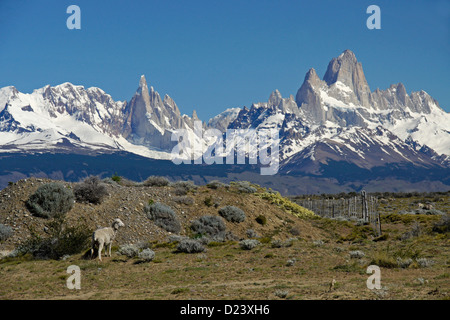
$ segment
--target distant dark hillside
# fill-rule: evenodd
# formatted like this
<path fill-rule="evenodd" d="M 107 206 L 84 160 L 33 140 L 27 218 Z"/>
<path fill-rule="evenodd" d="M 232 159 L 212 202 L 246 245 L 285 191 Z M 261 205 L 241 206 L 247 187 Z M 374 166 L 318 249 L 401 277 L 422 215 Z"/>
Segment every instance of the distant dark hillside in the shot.
<path fill-rule="evenodd" d="M 371 192 L 450 191 L 450 174 L 448 169 L 438 167 L 433 169 L 393 165 L 368 170 L 360 168 L 346 162 L 332 162 L 320 169 L 317 175 L 309 174 L 294 170 L 288 174 L 282 172 L 272 176 L 262 176 L 258 167 L 251 165 L 175 165 L 171 161 L 150 159 L 126 152 L 95 155 L 65 154 L 0 154 L 0 189 L 6 187 L 9 182 L 14 182 L 31 176 L 76 182 L 90 175 L 98 175 L 104 178 L 116 174 L 137 182 L 145 180 L 148 176 L 155 175 L 165 176 L 174 181 L 179 180 L 191 180 L 198 184 L 205 184 L 212 180 L 219 180 L 225 182 L 240 180 L 247 180 L 265 187 L 274 189 L 285 195 L 335 193 L 357 191 L 364 189 Z"/>

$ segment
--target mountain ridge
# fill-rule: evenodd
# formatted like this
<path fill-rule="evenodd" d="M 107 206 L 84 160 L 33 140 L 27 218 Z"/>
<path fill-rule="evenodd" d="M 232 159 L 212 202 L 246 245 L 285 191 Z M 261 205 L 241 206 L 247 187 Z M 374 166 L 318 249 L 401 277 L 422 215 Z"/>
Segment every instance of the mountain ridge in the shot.
<path fill-rule="evenodd" d="M 320 176 L 330 161 L 348 163 L 364 170 L 393 165 L 411 165 L 415 167 L 441 170 L 450 169 L 450 114 L 444 111 L 436 100 L 423 90 L 408 94 L 403 83 L 392 84 L 388 89 L 371 91 L 361 64 L 352 51 L 346 50 L 338 56 L 332 59 L 322 79 L 317 74 L 314 68 L 309 69 L 295 96 L 283 97 L 279 90 L 275 89 L 266 102 L 253 103 L 250 108 L 230 108 L 202 123 L 202 129 L 214 128 L 224 132 L 228 129 L 277 129 L 279 133 L 280 159 L 280 174 L 311 174 Z M 0 154 L 17 152 L 32 153 L 36 152 L 94 154 L 126 151 L 153 159 L 171 159 L 171 151 L 178 141 L 171 141 L 172 133 L 178 130 L 185 130 L 204 151 L 216 140 L 203 140 L 196 130 L 194 121 L 200 121 L 195 111 L 190 117 L 181 113 L 175 101 L 167 94 L 162 98 L 152 86 L 148 86 L 146 77 L 141 75 L 137 89 L 130 101 L 114 101 L 109 94 L 96 87 L 87 88 L 67 82 L 53 87 L 47 85 L 28 94 L 21 93 L 13 86 L 0 88 Z M 237 140 L 237 146 L 241 147 L 245 141 Z"/>

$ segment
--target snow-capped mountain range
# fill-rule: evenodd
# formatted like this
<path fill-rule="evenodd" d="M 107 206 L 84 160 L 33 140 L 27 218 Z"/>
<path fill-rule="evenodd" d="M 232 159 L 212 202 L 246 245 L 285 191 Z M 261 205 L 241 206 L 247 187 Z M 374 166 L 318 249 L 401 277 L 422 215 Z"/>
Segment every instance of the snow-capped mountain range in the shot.
<path fill-rule="evenodd" d="M 394 164 L 403 164 L 426 168 L 433 167 L 450 168 L 450 114 L 441 109 L 437 101 L 424 91 L 413 92 L 408 95 L 403 84 L 393 84 L 388 89 L 371 91 L 362 69 L 353 52 L 347 50 L 330 62 L 322 80 L 314 70 L 310 69 L 296 95 L 283 98 L 278 89 L 271 93 L 267 102 L 254 103 L 250 108 L 230 108 L 202 124 L 203 128 L 216 128 L 223 132 L 227 129 L 260 129 L 275 128 L 279 130 L 280 162 L 280 172 L 287 174 L 302 173 L 320 175 L 324 167 L 333 162 L 347 163 L 366 169 Z M 142 75 L 137 91 L 130 101 L 115 101 L 100 88 L 86 88 L 68 83 L 52 87 L 48 85 L 29 94 L 22 93 L 12 86 L 0 88 L 0 153 L 28 153 L 41 152 L 91 154 L 125 151 L 155 159 L 171 159 L 170 153 L 177 142 L 171 141 L 172 131 L 184 128 L 200 142 L 204 151 L 210 143 L 195 135 L 194 123 L 199 120 L 195 112 L 192 116 L 182 115 L 176 103 L 167 95 L 162 99 L 153 87 L 148 88 L 146 80 Z"/>

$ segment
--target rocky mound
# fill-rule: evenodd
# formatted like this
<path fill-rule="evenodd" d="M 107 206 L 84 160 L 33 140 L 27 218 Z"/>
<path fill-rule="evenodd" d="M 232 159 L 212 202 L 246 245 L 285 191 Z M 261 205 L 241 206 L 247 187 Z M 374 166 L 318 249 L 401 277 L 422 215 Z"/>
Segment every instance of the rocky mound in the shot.
<path fill-rule="evenodd" d="M 171 234 L 160 227 L 147 217 L 143 208 L 151 202 L 159 202 L 169 206 L 174 210 L 181 224 L 181 230 L 179 234 L 183 236 L 193 236 L 190 227 L 193 220 L 205 215 L 219 216 L 219 209 L 226 206 L 234 206 L 240 208 L 245 213 L 246 219 L 240 223 L 225 221 L 229 235 L 236 240 L 248 238 L 247 230 L 252 229 L 261 237 L 271 237 L 275 239 L 285 239 L 296 236 L 306 239 L 318 239 L 322 237 L 323 231 L 312 226 L 308 219 L 299 218 L 273 201 L 269 201 L 267 197 L 260 197 L 263 191 L 260 187 L 256 193 L 243 192 L 239 187 L 233 186 L 214 189 L 204 186 L 200 186 L 184 195 L 180 195 L 174 186 L 155 187 L 134 183 L 127 185 L 112 182 L 106 184 L 108 194 L 101 203 L 96 205 L 92 204 L 75 202 L 73 208 L 66 214 L 66 221 L 70 224 L 84 223 L 90 228 L 94 229 L 109 226 L 115 218 L 120 218 L 126 226 L 120 230 L 115 241 L 115 245 L 145 241 L 166 241 Z M 25 202 L 42 185 L 56 181 L 47 179 L 30 178 L 19 181 L 0 191 L 0 223 L 12 228 L 14 234 L 0 245 L 0 250 L 11 250 L 31 236 L 32 231 L 43 234 L 49 219 L 33 216 L 27 208 Z M 72 189 L 76 184 L 67 182 L 57 181 Z M 261 217 L 265 217 L 265 223 L 261 222 Z"/>

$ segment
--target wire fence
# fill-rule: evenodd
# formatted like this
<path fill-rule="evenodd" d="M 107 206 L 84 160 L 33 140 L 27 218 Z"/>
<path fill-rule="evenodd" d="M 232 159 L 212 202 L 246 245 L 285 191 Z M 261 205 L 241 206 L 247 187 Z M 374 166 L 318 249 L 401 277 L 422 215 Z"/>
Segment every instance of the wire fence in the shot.
<path fill-rule="evenodd" d="M 314 212 L 318 215 L 322 217 L 337 219 L 343 219 L 353 221 L 359 221 L 365 224 L 372 224 L 376 232 L 381 236 L 381 223 L 378 208 L 379 205 L 377 197 L 369 195 L 363 190 L 359 196 L 349 198 L 331 199 L 297 199 L 296 202 L 300 205 Z"/>

